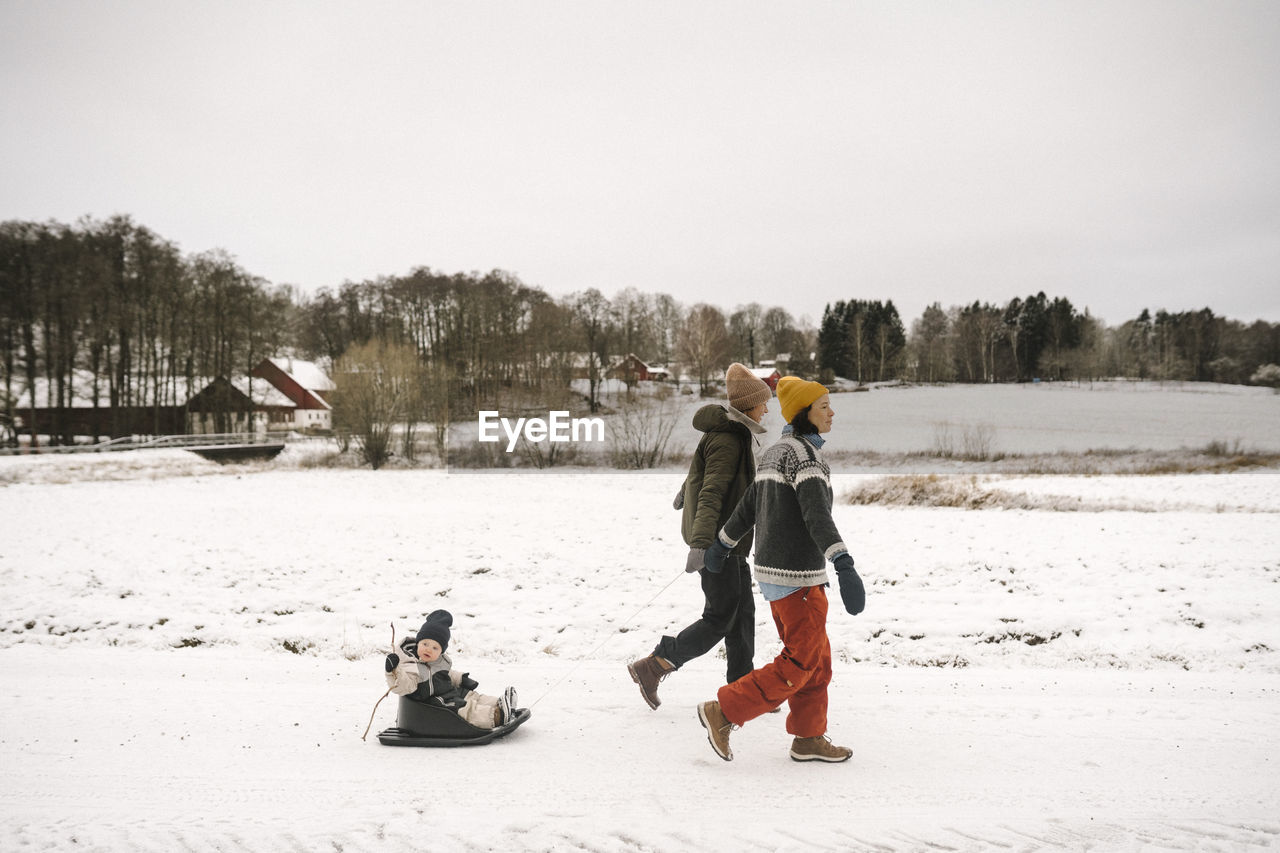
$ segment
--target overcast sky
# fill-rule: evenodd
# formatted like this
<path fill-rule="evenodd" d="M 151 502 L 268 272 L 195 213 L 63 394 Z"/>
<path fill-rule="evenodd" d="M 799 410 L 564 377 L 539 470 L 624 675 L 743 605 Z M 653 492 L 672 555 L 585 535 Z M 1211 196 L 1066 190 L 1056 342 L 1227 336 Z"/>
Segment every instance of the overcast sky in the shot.
<path fill-rule="evenodd" d="M 753 300 L 818 320 L 824 305 L 838 299 L 894 299 L 908 325 L 931 302 L 1005 301 L 1039 291 L 1067 297 L 1115 326 L 1147 307 L 1175 311 L 1206 307 L 1236 319 L 1280 321 L 1280 2 L 750 2 L 239 2 L 0 0 L 0 219 L 72 221 L 124 212 L 190 253 L 223 247 L 254 275 L 309 291 L 426 266 L 448 273 L 504 269 L 557 296 L 594 286 L 609 295 L 628 286 L 731 308 Z"/>

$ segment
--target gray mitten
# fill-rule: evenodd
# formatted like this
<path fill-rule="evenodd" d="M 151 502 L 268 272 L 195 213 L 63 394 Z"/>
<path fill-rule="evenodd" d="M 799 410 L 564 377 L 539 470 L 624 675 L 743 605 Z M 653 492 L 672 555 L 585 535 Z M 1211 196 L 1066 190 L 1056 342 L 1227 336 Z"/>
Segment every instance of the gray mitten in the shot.
<path fill-rule="evenodd" d="M 683 483 L 673 502 L 673 508 L 680 511 L 684 505 L 684 485 Z"/>
<path fill-rule="evenodd" d="M 694 573 L 700 570 L 704 565 L 704 557 L 705 549 L 697 548 L 691 548 L 687 557 L 685 569 L 686 573 Z"/>
<path fill-rule="evenodd" d="M 840 594 L 847 613 L 854 615 L 861 613 L 865 606 L 865 590 L 863 582 L 855 569 L 853 558 L 846 553 L 837 557 L 834 562 Z"/>

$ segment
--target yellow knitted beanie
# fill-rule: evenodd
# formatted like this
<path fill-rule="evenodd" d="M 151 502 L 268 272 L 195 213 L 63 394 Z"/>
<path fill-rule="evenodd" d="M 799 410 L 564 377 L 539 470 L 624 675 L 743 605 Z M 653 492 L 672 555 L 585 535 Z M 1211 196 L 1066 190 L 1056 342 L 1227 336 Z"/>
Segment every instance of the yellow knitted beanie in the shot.
<path fill-rule="evenodd" d="M 795 376 L 781 377 L 776 386 L 776 391 L 780 406 L 783 419 L 788 423 L 801 411 L 828 393 L 828 389 L 819 383 L 801 379 Z"/>

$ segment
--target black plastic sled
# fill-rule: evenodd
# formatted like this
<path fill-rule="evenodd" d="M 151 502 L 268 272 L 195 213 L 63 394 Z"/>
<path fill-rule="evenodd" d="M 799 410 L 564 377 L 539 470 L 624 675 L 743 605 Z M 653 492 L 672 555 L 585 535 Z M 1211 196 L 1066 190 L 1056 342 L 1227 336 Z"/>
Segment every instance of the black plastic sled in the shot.
<path fill-rule="evenodd" d="M 493 729 L 483 729 L 472 725 L 452 710 L 427 704 L 401 696 L 399 700 L 397 726 L 379 732 L 378 739 L 385 746 L 452 747 L 482 745 L 507 735 L 530 718 L 532 710 L 525 708 L 515 710 L 513 719 Z"/>

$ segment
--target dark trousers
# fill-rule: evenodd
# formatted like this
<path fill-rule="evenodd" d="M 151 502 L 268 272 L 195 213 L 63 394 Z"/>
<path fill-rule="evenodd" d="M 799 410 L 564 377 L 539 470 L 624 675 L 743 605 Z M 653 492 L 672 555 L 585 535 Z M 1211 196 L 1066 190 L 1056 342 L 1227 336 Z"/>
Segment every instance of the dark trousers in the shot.
<path fill-rule="evenodd" d="M 678 668 L 687 662 L 707 652 L 724 639 L 727 659 L 726 683 L 732 682 L 753 670 L 755 601 L 753 596 L 750 566 L 745 558 L 731 555 L 725 558 L 722 572 L 713 573 L 703 569 L 699 571 L 705 602 L 702 616 L 674 637 L 664 636 L 653 652 Z"/>

